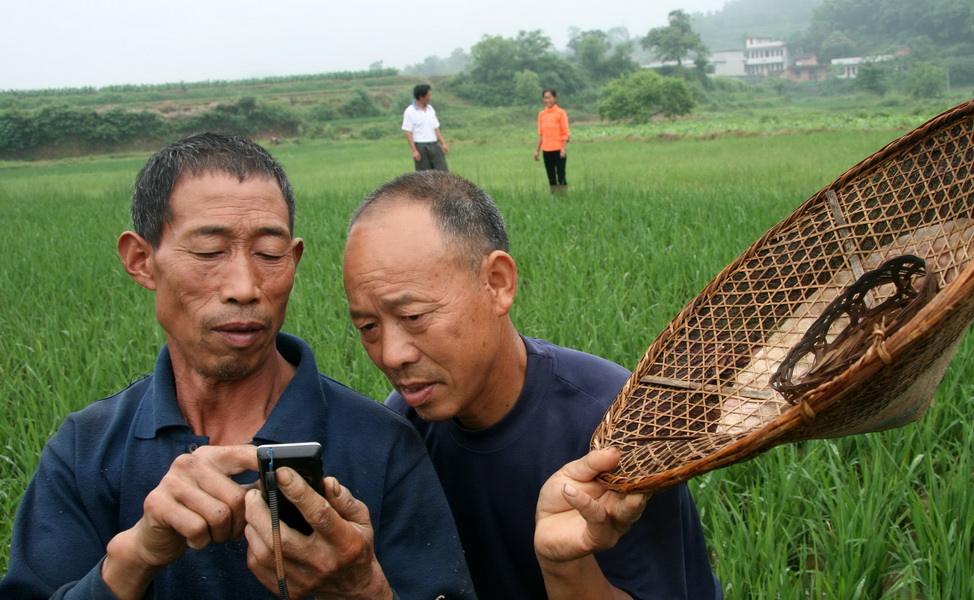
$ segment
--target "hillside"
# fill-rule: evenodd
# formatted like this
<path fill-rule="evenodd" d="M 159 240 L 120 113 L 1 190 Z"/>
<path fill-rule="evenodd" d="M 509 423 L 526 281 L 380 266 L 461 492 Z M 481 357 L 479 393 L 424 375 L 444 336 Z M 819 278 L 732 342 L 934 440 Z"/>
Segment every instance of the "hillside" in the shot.
<path fill-rule="evenodd" d="M 792 0 L 785 2 L 778 0 L 730 0 L 721 10 L 706 14 L 696 13 L 690 16 L 693 29 L 699 33 L 706 46 L 712 51 L 742 49 L 746 37 L 774 37 L 787 39 L 806 30 L 812 21 L 812 11 L 825 0 Z"/>

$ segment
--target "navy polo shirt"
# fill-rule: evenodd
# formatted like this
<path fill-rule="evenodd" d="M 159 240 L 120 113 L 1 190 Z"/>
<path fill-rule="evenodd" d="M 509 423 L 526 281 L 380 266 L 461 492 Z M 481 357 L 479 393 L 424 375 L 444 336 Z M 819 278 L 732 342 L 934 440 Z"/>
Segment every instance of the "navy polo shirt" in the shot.
<path fill-rule="evenodd" d="M 113 598 L 100 576 L 100 564 L 110 538 L 135 524 L 142 514 L 144 498 L 154 489 L 176 457 L 208 442 L 208 438 L 194 435 L 179 411 L 168 349 L 162 348 L 154 373 L 114 396 L 96 402 L 69 417 L 44 448 L 37 471 L 19 506 L 11 546 L 9 571 L 0 583 L 0 598 L 30 597 Z M 369 508 L 375 535 L 375 554 L 399 598 L 474 597 L 451 514 L 420 439 L 410 425 L 391 411 L 318 372 L 310 347 L 296 337 L 278 334 L 277 349 L 298 370 L 254 439 L 253 444 L 317 441 L 323 445 L 324 473 L 334 476 Z M 188 551 L 156 576 L 147 596 L 157 598 L 275 598 L 246 567 L 246 539 Z M 242 482 L 255 480 L 257 474 L 247 473 L 237 479 Z"/>
<path fill-rule="evenodd" d="M 476 430 L 466 429 L 455 420 L 427 423 L 394 392 L 385 403 L 410 420 L 423 437 L 454 514 L 477 593 L 481 600 L 547 597 L 533 544 L 537 496 L 544 482 L 563 465 L 588 453 L 590 436 L 630 374 L 624 368 L 603 359 L 536 339 L 523 338 L 527 352 L 527 368 L 522 392 L 512 410 L 492 427 Z M 595 556 L 609 582 L 638 599 L 711 599 L 722 595 L 709 563 L 702 527 L 693 501 L 685 484 L 656 493 L 648 502 L 642 517 L 613 548 Z"/>

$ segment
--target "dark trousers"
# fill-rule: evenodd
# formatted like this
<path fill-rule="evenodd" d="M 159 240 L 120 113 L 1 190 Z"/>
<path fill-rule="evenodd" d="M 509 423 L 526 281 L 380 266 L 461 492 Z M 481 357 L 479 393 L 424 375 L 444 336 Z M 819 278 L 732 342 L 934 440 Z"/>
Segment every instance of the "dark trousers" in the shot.
<path fill-rule="evenodd" d="M 415 171 L 432 170 L 448 171 L 446 160 L 439 143 L 435 142 L 416 142 L 415 146 L 420 155 L 420 160 L 414 161 Z"/>
<path fill-rule="evenodd" d="M 562 157 L 559 150 L 553 151 L 543 151 L 543 158 L 545 168 L 550 185 L 567 185 L 566 176 L 566 170 L 567 156 Z"/>

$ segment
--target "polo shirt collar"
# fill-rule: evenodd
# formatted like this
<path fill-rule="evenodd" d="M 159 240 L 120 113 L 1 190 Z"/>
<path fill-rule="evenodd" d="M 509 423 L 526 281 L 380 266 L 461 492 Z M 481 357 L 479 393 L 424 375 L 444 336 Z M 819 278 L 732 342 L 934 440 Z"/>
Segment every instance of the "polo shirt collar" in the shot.
<path fill-rule="evenodd" d="M 276 341 L 277 347 L 286 360 L 296 366 L 296 372 L 264 424 L 254 437 L 254 442 L 265 443 L 301 442 L 318 439 L 324 430 L 327 422 L 327 401 L 310 347 L 297 337 L 279 332 Z M 157 359 L 151 382 L 142 398 L 134 420 L 134 437 L 141 439 L 153 439 L 163 428 L 176 427 L 189 428 L 180 411 L 176 399 L 175 386 L 171 360 L 168 347 L 164 346 Z"/>

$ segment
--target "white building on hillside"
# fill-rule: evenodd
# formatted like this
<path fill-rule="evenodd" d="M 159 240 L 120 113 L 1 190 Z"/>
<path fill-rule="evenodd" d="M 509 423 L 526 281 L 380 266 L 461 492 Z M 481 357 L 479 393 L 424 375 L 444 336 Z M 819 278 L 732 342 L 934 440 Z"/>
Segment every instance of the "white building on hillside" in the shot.
<path fill-rule="evenodd" d="M 755 77 L 761 77 L 783 73 L 790 65 L 787 47 L 784 41 L 764 38 L 748 38 L 745 43 L 744 60 L 745 75 Z"/>
<path fill-rule="evenodd" d="M 714 51 L 708 59 L 714 68 L 714 76 L 738 77 L 743 77 L 747 75 L 745 68 L 745 51 L 737 50 Z"/>
<path fill-rule="evenodd" d="M 897 57 L 893 55 L 876 55 L 878 56 L 860 57 L 849 57 L 832 59 L 830 64 L 836 77 L 840 79 L 848 79 L 857 78 L 860 66 L 865 63 L 884 62 L 892 60 Z"/>

